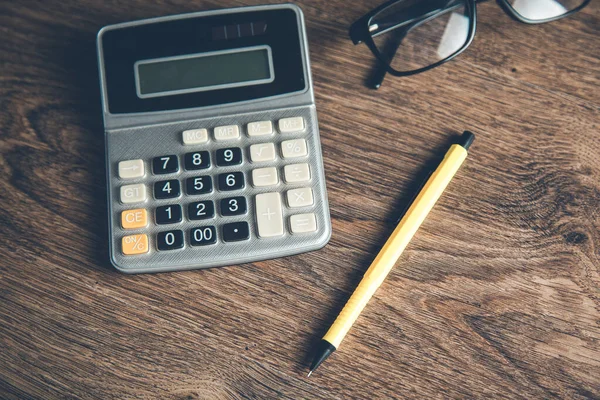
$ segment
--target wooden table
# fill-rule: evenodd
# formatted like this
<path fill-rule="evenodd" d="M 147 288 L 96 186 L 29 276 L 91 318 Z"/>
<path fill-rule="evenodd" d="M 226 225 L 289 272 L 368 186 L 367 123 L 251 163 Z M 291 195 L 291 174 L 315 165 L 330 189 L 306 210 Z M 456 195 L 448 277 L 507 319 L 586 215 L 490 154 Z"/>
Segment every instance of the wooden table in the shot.
<path fill-rule="evenodd" d="M 478 33 L 472 46 L 459 59 L 428 73 L 402 79 L 388 79 L 378 92 L 364 86 L 374 59 L 365 46 L 354 47 L 346 34 L 350 23 L 380 2 L 375 0 L 352 3 L 339 0 L 299 1 L 306 15 L 333 226 L 332 241 L 322 250 L 293 257 L 212 270 L 130 276 L 118 272 L 108 263 L 103 140 L 94 35 L 103 25 L 163 15 L 258 3 L 254 1 L 62 1 L 6 0 L 0 3 L 0 235 L 0 397 L 10 399 L 45 398 L 153 398 L 168 399 L 293 398 L 600 398 L 600 45 L 600 6 L 597 0 L 574 18 L 533 27 L 512 21 L 493 1 L 479 5 Z M 412 197 L 424 169 L 444 152 L 451 136 L 470 128 L 478 135 L 468 160 L 340 348 L 309 380 L 306 376 L 309 351 L 335 317 L 393 227 L 398 213 Z"/>

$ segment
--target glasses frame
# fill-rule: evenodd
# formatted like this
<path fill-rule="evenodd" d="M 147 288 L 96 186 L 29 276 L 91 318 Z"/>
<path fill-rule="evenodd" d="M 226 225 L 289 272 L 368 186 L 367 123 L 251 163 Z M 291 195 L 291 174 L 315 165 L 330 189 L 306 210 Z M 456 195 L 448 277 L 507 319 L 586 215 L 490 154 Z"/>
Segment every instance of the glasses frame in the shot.
<path fill-rule="evenodd" d="M 382 67 L 389 73 L 394 76 L 400 77 L 413 75 L 427 71 L 437 67 L 453 59 L 467 49 L 472 42 L 474 38 L 476 30 L 477 14 L 476 5 L 489 0 L 464 0 L 465 8 L 469 18 L 469 29 L 467 39 L 462 47 L 454 53 L 444 59 L 425 67 L 414 70 L 406 71 L 399 71 L 393 68 L 387 58 L 378 49 L 369 30 L 373 17 L 387 8 L 406 0 L 391 0 L 384 3 L 372 10 L 356 21 L 351 25 L 349 33 L 351 39 L 355 45 L 365 43 L 370 50 L 375 56 Z M 500 6 L 510 17 L 519 22 L 530 24 L 538 24 L 550 22 L 567 17 L 579 11 L 589 4 L 592 0 L 585 0 L 581 5 L 566 13 L 558 16 L 541 20 L 532 20 L 524 17 L 517 12 L 510 4 L 508 0 L 497 0 Z M 438 15 L 428 18 L 428 20 Z"/>

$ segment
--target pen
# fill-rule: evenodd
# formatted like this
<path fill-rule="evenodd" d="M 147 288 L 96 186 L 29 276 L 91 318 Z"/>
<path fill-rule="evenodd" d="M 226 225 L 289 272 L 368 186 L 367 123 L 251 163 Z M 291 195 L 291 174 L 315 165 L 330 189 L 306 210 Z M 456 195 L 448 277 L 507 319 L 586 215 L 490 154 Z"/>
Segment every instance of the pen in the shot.
<path fill-rule="evenodd" d="M 410 241 L 448 185 L 468 155 L 468 150 L 474 139 L 474 135 L 466 130 L 455 144 L 451 146 L 440 164 L 427 181 L 407 211 L 366 272 L 361 281 L 335 321 L 315 349 L 315 355 L 308 376 L 339 347 L 342 341 L 374 293 L 383 282 Z"/>

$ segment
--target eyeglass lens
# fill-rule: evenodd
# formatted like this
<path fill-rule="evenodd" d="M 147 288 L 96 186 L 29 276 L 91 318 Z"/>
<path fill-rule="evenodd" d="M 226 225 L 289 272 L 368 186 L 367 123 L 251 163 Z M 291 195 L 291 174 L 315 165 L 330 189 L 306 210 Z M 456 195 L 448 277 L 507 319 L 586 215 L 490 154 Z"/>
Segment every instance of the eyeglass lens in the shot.
<path fill-rule="evenodd" d="M 582 5 L 584 1 L 580 0 L 508 0 L 508 2 L 515 12 L 523 17 L 532 21 L 542 21 L 548 19 L 559 17 L 573 10 Z"/>

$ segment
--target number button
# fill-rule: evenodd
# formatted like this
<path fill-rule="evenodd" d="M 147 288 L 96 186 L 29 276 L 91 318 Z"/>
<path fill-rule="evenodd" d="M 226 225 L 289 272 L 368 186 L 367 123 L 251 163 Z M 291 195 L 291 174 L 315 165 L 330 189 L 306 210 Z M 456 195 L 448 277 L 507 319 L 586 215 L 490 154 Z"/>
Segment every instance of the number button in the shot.
<path fill-rule="evenodd" d="M 188 209 L 188 216 L 190 220 L 200 220 L 209 219 L 213 218 L 215 214 L 215 210 L 213 201 L 199 201 L 201 202 L 196 202 L 189 204 Z"/>
<path fill-rule="evenodd" d="M 230 216 L 241 215 L 246 214 L 247 210 L 247 203 L 244 197 L 240 196 L 240 197 L 227 198 L 221 200 L 220 204 L 221 216 Z"/>
<path fill-rule="evenodd" d="M 213 192 L 212 178 L 209 176 L 202 176 L 200 177 L 187 178 L 186 183 L 186 191 L 188 195 L 199 195 Z"/>
<path fill-rule="evenodd" d="M 233 172 L 229 173 L 221 174 L 218 176 L 219 188 L 220 191 L 229 191 L 241 189 L 245 187 L 244 176 L 242 172 Z"/>
<path fill-rule="evenodd" d="M 213 244 L 217 242 L 217 237 L 216 228 L 213 226 L 206 226 L 204 227 L 195 228 L 190 231 L 190 244 L 193 246 L 203 246 Z"/>
<path fill-rule="evenodd" d="M 184 163 L 185 169 L 189 171 L 192 170 L 206 169 L 210 167 L 210 156 L 208 151 L 200 151 L 196 152 L 190 153 L 185 154 L 184 159 Z"/>
<path fill-rule="evenodd" d="M 154 184 L 154 196 L 156 200 L 175 198 L 179 197 L 181 193 L 180 186 L 180 182 L 177 180 L 168 180 L 166 181 L 159 181 Z"/>
<path fill-rule="evenodd" d="M 182 209 L 180 205 L 168 205 L 166 206 L 161 206 L 156 209 L 155 214 L 156 224 L 168 224 L 177 223 L 182 221 Z"/>
<path fill-rule="evenodd" d="M 169 155 L 167 156 L 155 157 L 152 164 L 153 166 L 153 173 L 158 175 L 161 174 L 165 174 L 174 173 L 179 171 L 179 166 L 178 159 L 176 155 Z"/>
<path fill-rule="evenodd" d="M 223 240 L 226 242 L 232 242 L 245 240 L 249 239 L 250 235 L 249 230 L 249 226 L 247 222 L 238 222 L 234 223 L 230 223 L 223 226 Z"/>
<path fill-rule="evenodd" d="M 183 248 L 184 244 L 184 238 L 183 231 L 179 230 L 174 230 L 172 231 L 161 232 L 157 234 L 157 246 L 159 251 L 171 250 Z"/>
<path fill-rule="evenodd" d="M 220 149 L 216 151 L 216 162 L 217 166 L 225 166 L 238 165 L 242 163 L 242 152 L 240 148 L 229 148 L 225 149 Z"/>

